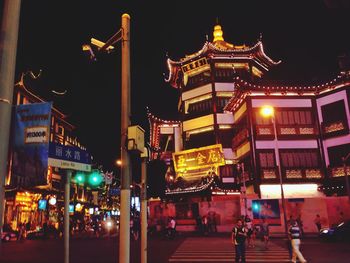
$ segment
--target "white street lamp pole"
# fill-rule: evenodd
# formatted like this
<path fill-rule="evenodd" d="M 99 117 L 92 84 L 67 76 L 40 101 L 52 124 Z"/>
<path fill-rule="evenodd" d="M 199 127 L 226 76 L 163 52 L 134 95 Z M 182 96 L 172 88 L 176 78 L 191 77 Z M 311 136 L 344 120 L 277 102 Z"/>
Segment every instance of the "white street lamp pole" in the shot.
<path fill-rule="evenodd" d="M 287 224 L 287 219 L 285 205 L 285 200 L 283 187 L 282 172 L 279 155 L 279 151 L 277 135 L 277 131 L 275 119 L 275 115 L 274 110 L 271 116 L 272 121 L 274 130 L 275 153 L 276 159 L 276 164 L 278 168 L 279 180 L 280 180 L 281 196 L 282 205 L 283 215 L 284 221 L 285 233 L 287 236 L 288 231 Z"/>

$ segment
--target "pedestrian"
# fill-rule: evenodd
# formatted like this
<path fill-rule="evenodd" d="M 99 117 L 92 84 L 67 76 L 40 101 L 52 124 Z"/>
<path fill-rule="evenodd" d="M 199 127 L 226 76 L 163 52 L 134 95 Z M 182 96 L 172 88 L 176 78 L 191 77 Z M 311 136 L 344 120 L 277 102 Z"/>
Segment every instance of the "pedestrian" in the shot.
<path fill-rule="evenodd" d="M 167 233 L 167 237 L 171 239 L 173 239 L 175 237 L 176 231 L 176 222 L 174 218 L 175 217 L 170 217 L 169 223 L 168 224 Z"/>
<path fill-rule="evenodd" d="M 302 218 L 301 220 L 301 215 L 299 214 L 296 220 L 297 223 L 300 229 L 300 232 L 301 236 L 304 236 L 303 223 Z"/>
<path fill-rule="evenodd" d="M 247 239 L 248 247 L 253 247 L 255 246 L 253 240 L 254 242 L 254 228 L 253 223 L 249 216 L 247 214 L 245 217 L 245 222 L 244 222 L 247 229 Z"/>
<path fill-rule="evenodd" d="M 203 233 L 205 235 L 209 234 L 208 233 L 208 219 L 206 215 L 203 215 L 202 219 Z"/>
<path fill-rule="evenodd" d="M 201 229 L 203 228 L 202 225 L 202 219 L 200 215 L 199 214 L 196 218 L 196 227 L 199 234 L 202 234 L 203 230 Z"/>
<path fill-rule="evenodd" d="M 268 247 L 269 237 L 269 225 L 266 219 L 264 217 L 263 222 L 261 226 L 261 231 L 262 239 L 265 245 L 265 249 L 269 248 Z"/>
<path fill-rule="evenodd" d="M 25 238 L 25 227 L 24 223 L 21 222 L 21 224 L 20 222 L 18 226 L 19 230 L 18 239 L 16 240 L 21 241 Z"/>
<path fill-rule="evenodd" d="M 47 237 L 48 229 L 48 225 L 46 220 L 43 224 L 43 228 L 42 226 L 43 232 L 43 236 L 45 240 Z"/>
<path fill-rule="evenodd" d="M 231 240 L 235 247 L 235 263 L 239 263 L 241 259 L 241 263 L 245 263 L 245 243 L 247 234 L 247 230 L 241 218 L 239 218 L 235 227 L 233 227 L 232 232 Z"/>
<path fill-rule="evenodd" d="M 291 241 L 293 251 L 292 256 L 292 262 L 294 263 L 298 262 L 296 261 L 297 257 L 301 263 L 305 263 L 307 262 L 300 251 L 300 246 L 301 242 L 300 237 L 301 239 L 301 232 L 300 227 L 299 227 L 297 222 L 295 220 L 289 229 L 289 237 Z"/>
<path fill-rule="evenodd" d="M 292 259 L 293 250 L 292 247 L 291 240 L 289 237 L 287 240 L 287 246 L 289 254 L 289 258 Z M 287 222 L 287 228 L 289 229 L 293 224 L 295 220 L 294 221 L 292 214 Z"/>
<path fill-rule="evenodd" d="M 318 232 L 320 232 L 322 226 L 321 223 L 321 219 L 319 214 L 317 214 L 314 220 L 314 222 L 317 228 Z"/>
<path fill-rule="evenodd" d="M 133 232 L 134 240 L 137 241 L 139 239 L 141 227 L 140 222 L 141 224 L 139 216 L 135 215 L 133 221 L 134 221 L 133 224 Z"/>

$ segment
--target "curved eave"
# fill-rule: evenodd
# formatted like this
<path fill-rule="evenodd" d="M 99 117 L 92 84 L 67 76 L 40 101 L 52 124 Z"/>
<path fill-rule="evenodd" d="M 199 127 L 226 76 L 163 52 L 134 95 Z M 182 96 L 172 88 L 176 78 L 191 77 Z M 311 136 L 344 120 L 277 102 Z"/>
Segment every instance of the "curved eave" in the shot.
<path fill-rule="evenodd" d="M 272 60 L 272 59 L 265 54 L 262 41 L 258 41 L 255 45 L 251 47 L 241 48 L 240 49 L 234 48 L 221 49 L 216 46 L 212 43 L 209 43 L 209 48 L 217 53 L 227 53 L 239 56 L 246 55 L 256 54 L 257 57 L 268 65 L 272 66 L 277 65 L 281 63 L 281 60 L 277 61 Z"/>
<path fill-rule="evenodd" d="M 234 49 L 234 45 L 224 42 L 228 45 L 220 45 L 225 47 L 225 49 L 220 48 L 211 42 L 205 42 L 201 50 L 186 57 L 177 61 L 173 60 L 169 58 L 167 59 L 167 63 L 169 74 L 165 79 L 165 81 L 171 84 L 175 88 L 179 88 L 179 84 L 177 83 L 180 71 L 181 71 L 181 66 L 192 60 L 196 59 L 204 55 L 206 52 L 211 51 L 215 54 L 230 54 L 231 57 L 238 56 L 238 57 L 255 55 L 257 59 L 267 66 L 274 66 L 280 64 L 282 60 L 275 61 L 266 55 L 264 51 L 263 45 L 262 41 L 258 41 L 255 45 L 251 47 L 239 48 L 235 48 Z M 231 45 L 233 48 L 230 48 Z"/>
<path fill-rule="evenodd" d="M 20 84 L 16 84 L 17 87 L 24 89 L 25 92 L 35 100 L 37 100 L 39 102 L 48 102 L 46 101 L 40 97 L 36 95 L 29 90 L 23 85 L 19 83 Z M 54 107 L 52 107 L 52 108 L 56 115 L 58 115 L 59 118 L 63 119 L 67 118 L 67 115 L 66 115 L 56 108 Z"/>
<path fill-rule="evenodd" d="M 194 59 L 201 56 L 207 52 L 209 42 L 205 42 L 205 43 L 202 48 L 202 49 L 197 52 L 187 56 L 179 61 L 176 61 L 169 58 L 167 60 L 167 64 L 169 72 L 169 74 L 167 78 L 165 78 L 165 81 L 169 83 L 175 88 L 179 88 L 177 82 L 178 75 L 181 70 L 181 66 Z"/>
<path fill-rule="evenodd" d="M 224 108 L 225 111 L 233 111 L 239 106 L 246 96 L 263 95 L 267 96 L 272 95 L 276 95 L 280 96 L 284 95 L 299 96 L 314 96 L 345 87 L 346 86 L 350 86 L 350 77 L 345 75 L 339 75 L 333 79 L 324 83 L 316 85 L 300 86 L 273 86 L 257 85 L 236 77 L 235 81 L 236 85 L 236 89 L 234 95 L 229 101 Z"/>
<path fill-rule="evenodd" d="M 151 121 L 156 122 L 162 124 L 180 124 L 181 122 L 182 121 L 172 120 L 166 120 L 159 118 L 154 115 L 147 109 L 147 116 L 150 122 Z"/>

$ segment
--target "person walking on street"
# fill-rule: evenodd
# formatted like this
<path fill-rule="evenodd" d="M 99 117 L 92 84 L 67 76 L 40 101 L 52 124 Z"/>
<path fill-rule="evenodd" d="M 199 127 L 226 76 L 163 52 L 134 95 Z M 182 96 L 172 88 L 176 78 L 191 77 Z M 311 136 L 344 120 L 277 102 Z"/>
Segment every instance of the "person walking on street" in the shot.
<path fill-rule="evenodd" d="M 176 222 L 174 218 L 175 217 L 170 217 L 169 224 L 168 222 L 167 236 L 168 238 L 173 239 L 175 237 L 176 231 Z"/>
<path fill-rule="evenodd" d="M 265 249 L 268 249 L 269 235 L 269 225 L 265 218 L 264 217 L 263 222 L 261 226 L 262 238 L 265 245 Z"/>
<path fill-rule="evenodd" d="M 255 246 L 253 240 L 254 242 L 253 234 L 254 236 L 254 228 L 253 223 L 249 216 L 247 214 L 245 217 L 245 225 L 247 229 L 247 239 L 248 247 L 253 247 Z"/>
<path fill-rule="evenodd" d="M 319 214 L 317 214 L 314 220 L 314 222 L 318 230 L 319 233 L 320 231 L 322 226 L 321 225 L 321 219 Z"/>
<path fill-rule="evenodd" d="M 233 227 L 232 232 L 231 240 L 235 247 L 235 263 L 239 263 L 239 262 L 243 263 L 247 262 L 245 260 L 245 242 L 247 234 L 247 230 L 244 224 L 242 219 L 238 219 L 235 227 Z"/>
<path fill-rule="evenodd" d="M 203 215 L 202 219 L 203 233 L 204 235 L 208 235 L 208 217 L 205 215 Z"/>
<path fill-rule="evenodd" d="M 300 227 L 299 227 L 297 222 L 295 221 L 294 220 L 293 225 L 290 226 L 289 231 L 289 237 L 291 241 L 293 251 L 292 256 L 292 262 L 294 263 L 298 262 L 296 261 L 297 257 L 301 263 L 305 263 L 307 262 L 306 260 L 300 251 L 300 246 L 301 242 L 300 237 L 301 239 L 301 232 Z"/>
<path fill-rule="evenodd" d="M 297 219 L 296 220 L 298 225 L 300 229 L 300 232 L 301 236 L 304 236 L 303 223 L 302 218 L 301 220 L 301 215 L 298 215 Z"/>

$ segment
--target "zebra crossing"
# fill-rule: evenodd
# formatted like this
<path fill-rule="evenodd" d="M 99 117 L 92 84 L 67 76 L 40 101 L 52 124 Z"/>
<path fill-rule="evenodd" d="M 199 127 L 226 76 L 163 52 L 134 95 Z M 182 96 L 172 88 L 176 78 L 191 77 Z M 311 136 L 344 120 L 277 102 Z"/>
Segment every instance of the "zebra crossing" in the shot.
<path fill-rule="evenodd" d="M 235 258 L 234 248 L 231 242 L 230 238 L 210 237 L 211 238 L 196 237 L 192 237 L 186 239 L 178 248 L 169 259 L 169 262 L 175 263 L 184 262 L 234 262 Z M 256 241 L 254 248 L 246 248 L 246 262 L 249 263 L 267 262 L 272 263 L 276 262 L 277 263 L 290 262 L 288 250 L 271 241 L 269 243 L 268 249 L 265 249 L 264 244 L 260 241 Z"/>

